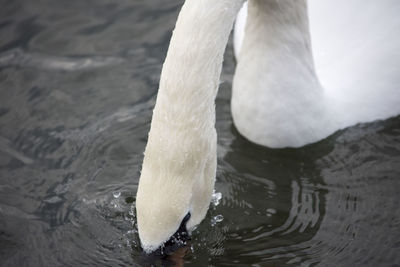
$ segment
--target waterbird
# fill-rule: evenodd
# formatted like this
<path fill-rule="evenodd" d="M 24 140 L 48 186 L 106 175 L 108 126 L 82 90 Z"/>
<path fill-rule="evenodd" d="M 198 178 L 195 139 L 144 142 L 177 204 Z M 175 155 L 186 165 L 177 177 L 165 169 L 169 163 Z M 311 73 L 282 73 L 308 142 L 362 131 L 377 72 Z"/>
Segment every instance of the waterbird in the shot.
<path fill-rule="evenodd" d="M 207 212 L 214 186 L 217 162 L 216 152 L 217 138 L 215 127 L 215 100 L 219 84 L 224 52 L 236 17 L 234 44 L 237 63 L 232 89 L 231 107 L 234 124 L 238 131 L 251 142 L 271 148 L 300 147 L 323 139 L 340 129 L 362 122 L 367 122 L 390 117 L 400 113 L 400 18 L 397 14 L 400 9 L 400 2 L 395 0 L 250 0 L 243 6 L 245 0 L 186 0 L 179 14 L 162 70 L 157 98 L 153 113 L 137 194 L 136 205 L 138 230 L 141 244 L 145 252 L 150 253 L 167 244 L 180 242 L 176 237 L 187 236 L 204 218 Z"/>

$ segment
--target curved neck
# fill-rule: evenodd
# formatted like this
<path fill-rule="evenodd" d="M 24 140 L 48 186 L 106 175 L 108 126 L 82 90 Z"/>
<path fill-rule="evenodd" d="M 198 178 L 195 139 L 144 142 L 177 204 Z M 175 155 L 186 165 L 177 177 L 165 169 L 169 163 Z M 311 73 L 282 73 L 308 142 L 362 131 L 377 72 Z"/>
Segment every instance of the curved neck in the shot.
<path fill-rule="evenodd" d="M 179 180 L 181 184 L 186 183 L 187 188 L 191 187 L 194 182 L 195 177 L 204 172 L 205 165 L 215 165 L 216 134 L 215 129 L 215 99 L 219 83 L 219 79 L 222 67 L 223 55 L 234 20 L 244 0 L 186 0 L 179 15 L 170 43 L 166 59 L 161 74 L 160 85 L 154 110 L 143 163 L 140 186 L 144 184 L 142 177 L 146 177 L 152 181 L 173 180 Z M 205 160 L 215 162 L 205 163 Z M 165 191 L 167 184 L 163 184 Z M 138 196 L 141 191 L 139 185 Z"/>
<path fill-rule="evenodd" d="M 185 122 L 178 119 L 184 116 L 187 122 L 187 116 L 200 118 L 205 115 L 214 116 L 210 107 L 214 108 L 214 103 L 222 67 L 223 55 L 234 20 L 244 0 L 186 0 L 179 15 L 162 70 L 156 107 L 154 112 L 156 116 L 161 112 L 163 117 L 169 120 Z"/>
<path fill-rule="evenodd" d="M 179 15 L 163 67 L 158 94 L 145 153 L 136 201 L 139 235 L 144 249 L 150 251 L 158 247 L 176 232 L 183 217 L 190 211 L 192 215 L 186 226 L 190 228 L 199 223 L 204 218 L 210 202 L 215 179 L 216 165 L 215 100 L 222 66 L 223 55 L 234 20 L 244 0 L 186 0 Z M 150 192 L 155 195 L 153 199 Z"/>

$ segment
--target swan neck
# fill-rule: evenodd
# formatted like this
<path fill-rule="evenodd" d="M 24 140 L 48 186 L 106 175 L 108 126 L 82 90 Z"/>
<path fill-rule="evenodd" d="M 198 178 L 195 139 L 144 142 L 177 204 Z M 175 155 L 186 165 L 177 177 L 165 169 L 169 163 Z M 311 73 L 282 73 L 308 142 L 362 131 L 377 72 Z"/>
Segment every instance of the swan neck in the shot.
<path fill-rule="evenodd" d="M 208 114 L 210 105 L 213 105 L 219 83 L 219 79 L 221 72 L 224 52 L 233 24 L 235 18 L 244 0 L 186 0 L 179 15 L 171 40 L 166 59 L 164 63 L 161 75 L 156 111 L 162 110 L 165 115 L 165 111 L 171 111 L 171 116 L 180 115 L 174 112 L 174 104 L 179 105 L 179 113 L 186 112 L 200 114 Z"/>
<path fill-rule="evenodd" d="M 177 230 L 186 214 L 190 212 L 192 216 L 186 225 L 190 229 L 204 218 L 210 202 L 215 180 L 216 163 L 215 98 L 222 66 L 223 55 L 234 20 L 244 0 L 186 0 L 178 18 L 161 75 L 160 84 L 145 153 L 136 201 L 137 218 L 139 234 L 142 245 L 146 252 L 152 251 L 170 238 Z"/>

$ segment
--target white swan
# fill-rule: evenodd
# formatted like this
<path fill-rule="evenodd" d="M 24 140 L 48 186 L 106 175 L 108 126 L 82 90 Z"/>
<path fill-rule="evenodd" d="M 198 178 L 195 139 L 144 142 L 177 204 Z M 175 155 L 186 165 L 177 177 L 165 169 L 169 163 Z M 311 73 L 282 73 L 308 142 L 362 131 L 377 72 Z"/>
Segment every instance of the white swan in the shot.
<path fill-rule="evenodd" d="M 333 1 L 321 0 L 309 1 L 308 14 L 306 0 L 249 0 L 247 21 L 242 12 L 235 42 L 238 61 L 233 87 L 232 102 L 232 113 L 236 127 L 245 137 L 256 143 L 271 147 L 300 146 L 317 141 L 344 127 L 363 121 L 369 121 L 388 117 L 400 113 L 400 100 L 398 87 L 400 83 L 400 39 L 399 0 L 337 0 Z M 222 65 L 223 55 L 234 20 L 245 0 L 186 0 L 179 15 L 162 72 L 140 179 L 136 204 L 138 228 L 142 246 L 146 252 L 154 251 L 170 238 L 181 227 L 186 227 L 189 231 L 205 217 L 210 201 L 215 179 L 216 161 L 215 101 Z M 240 35 L 240 25 L 246 24 L 246 32 Z M 316 74 L 312 52 L 314 53 L 319 79 Z M 310 16 L 311 35 L 313 52 L 311 46 L 308 15 Z M 238 50 L 244 35 L 243 47 Z"/>

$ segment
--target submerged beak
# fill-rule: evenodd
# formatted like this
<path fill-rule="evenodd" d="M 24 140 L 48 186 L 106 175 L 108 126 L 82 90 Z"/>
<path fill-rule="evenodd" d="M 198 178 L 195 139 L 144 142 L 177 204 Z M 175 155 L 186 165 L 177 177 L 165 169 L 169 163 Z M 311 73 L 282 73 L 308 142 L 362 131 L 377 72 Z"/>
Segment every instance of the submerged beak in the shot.
<path fill-rule="evenodd" d="M 172 254 L 174 252 L 180 248 L 181 248 L 187 245 L 187 241 L 189 241 L 190 237 L 188 232 L 186 226 L 187 221 L 189 220 L 191 216 L 190 211 L 183 219 L 177 231 L 171 237 L 163 246 L 161 249 L 161 254 L 168 255 Z"/>
<path fill-rule="evenodd" d="M 154 257 L 158 257 L 173 256 L 175 252 L 181 248 L 186 247 L 188 242 L 190 239 L 189 233 L 187 230 L 186 225 L 191 216 L 190 211 L 183 219 L 177 231 L 160 247 L 156 250 L 149 254 L 147 254 L 147 256 Z"/>

